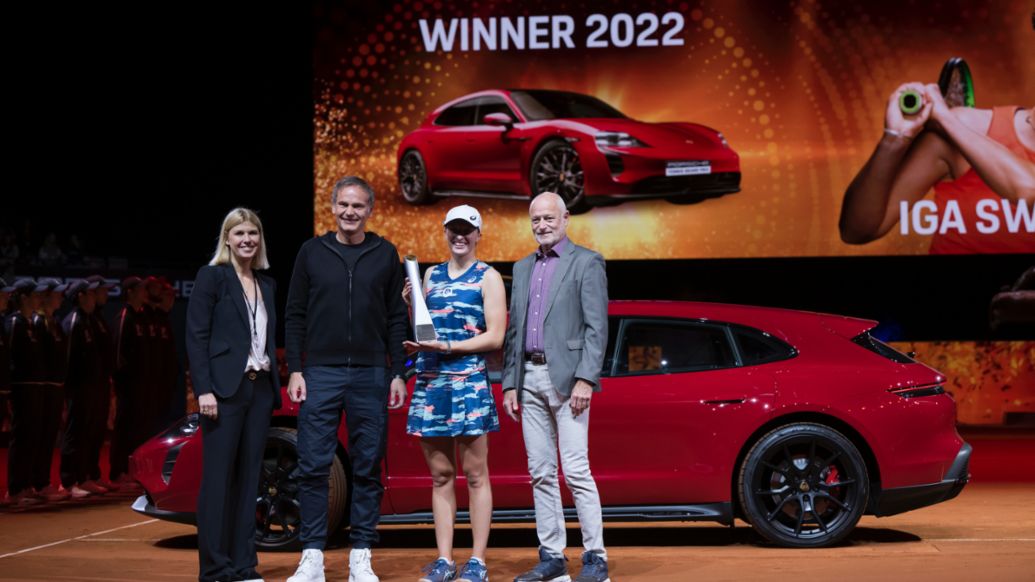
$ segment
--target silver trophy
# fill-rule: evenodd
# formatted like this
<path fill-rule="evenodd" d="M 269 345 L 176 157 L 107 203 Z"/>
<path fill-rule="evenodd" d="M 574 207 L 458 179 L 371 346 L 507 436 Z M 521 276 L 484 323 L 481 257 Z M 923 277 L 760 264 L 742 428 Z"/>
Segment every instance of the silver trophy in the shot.
<path fill-rule="evenodd" d="M 407 255 L 404 259 L 406 273 L 411 285 L 412 320 L 414 329 L 414 336 L 417 342 L 423 342 L 434 341 L 438 339 L 424 296 L 417 259 L 414 255 Z"/>

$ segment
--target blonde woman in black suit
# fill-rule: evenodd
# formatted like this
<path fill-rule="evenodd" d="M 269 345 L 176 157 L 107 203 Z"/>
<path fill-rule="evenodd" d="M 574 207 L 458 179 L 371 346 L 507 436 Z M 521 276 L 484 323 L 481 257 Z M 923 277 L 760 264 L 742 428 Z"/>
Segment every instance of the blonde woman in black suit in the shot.
<path fill-rule="evenodd" d="M 200 581 L 235 580 L 262 580 L 256 571 L 257 561 L 254 543 L 256 496 L 265 440 L 273 407 L 280 407 L 280 393 L 276 385 L 275 316 L 275 281 L 254 271 L 269 268 L 261 222 L 252 210 L 237 207 L 225 216 L 215 253 L 210 263 L 199 270 L 189 302 L 187 318 L 187 348 L 194 390 L 200 407 L 203 444 L 203 473 L 197 508 Z"/>

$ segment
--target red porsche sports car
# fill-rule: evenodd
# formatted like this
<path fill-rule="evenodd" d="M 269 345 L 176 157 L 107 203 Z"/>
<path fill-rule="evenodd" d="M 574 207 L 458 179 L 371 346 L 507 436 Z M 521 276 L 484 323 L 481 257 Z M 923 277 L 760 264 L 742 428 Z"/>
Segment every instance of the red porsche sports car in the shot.
<path fill-rule="evenodd" d="M 720 132 L 699 124 L 683 122 L 653 123 L 632 120 L 599 99 L 570 91 L 524 90 L 489 90 L 467 95 L 443 105 L 427 116 L 420 128 L 405 136 L 398 149 L 398 175 L 402 196 L 411 204 L 426 204 L 441 196 L 459 195 L 527 198 L 548 190 L 561 194 L 572 212 L 585 212 L 595 205 L 607 205 L 633 198 L 665 198 L 675 203 L 689 203 L 740 191 L 740 159 Z"/>
<path fill-rule="evenodd" d="M 599 395 L 593 399 L 590 456 L 606 520 L 709 520 L 727 524 L 740 516 L 771 542 L 789 547 L 823 547 L 845 538 L 863 514 L 887 516 L 955 498 L 967 482 L 970 448 L 955 430 L 955 402 L 943 389 L 943 375 L 870 337 L 874 321 L 788 310 L 703 303 L 618 301 L 610 304 L 609 341 Z M 196 417 L 189 417 L 133 452 L 132 474 L 146 489 L 133 508 L 149 516 L 192 523 L 200 477 L 201 445 Z M 295 407 L 285 398 L 286 407 L 274 417 L 266 449 L 257 507 L 257 540 L 262 548 L 294 547 L 299 533 Z M 405 434 L 406 408 L 390 411 L 389 438 L 384 465 L 383 523 L 431 523 L 431 479 L 416 439 Z M 490 460 L 496 521 L 533 521 L 533 502 L 520 426 L 504 418 L 501 432 L 491 434 Z M 331 532 L 346 519 L 350 476 L 344 425 L 330 478 Z M 460 475 L 457 490 L 461 521 L 466 518 L 466 488 Z M 574 517 L 571 498 L 566 496 L 567 511 Z M 498 383 L 493 386 L 499 403 L 502 399 Z M 492 366 L 499 380 L 498 359 Z"/>

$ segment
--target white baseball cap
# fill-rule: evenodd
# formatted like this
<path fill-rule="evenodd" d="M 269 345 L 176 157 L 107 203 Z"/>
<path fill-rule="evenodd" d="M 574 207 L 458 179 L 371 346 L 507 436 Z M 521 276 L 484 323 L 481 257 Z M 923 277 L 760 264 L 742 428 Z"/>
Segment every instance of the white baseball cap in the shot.
<path fill-rule="evenodd" d="M 444 225 L 456 220 L 461 220 L 470 224 L 476 228 L 481 229 L 482 225 L 482 220 L 479 211 L 470 205 L 461 205 L 452 208 L 448 212 L 443 223 Z"/>

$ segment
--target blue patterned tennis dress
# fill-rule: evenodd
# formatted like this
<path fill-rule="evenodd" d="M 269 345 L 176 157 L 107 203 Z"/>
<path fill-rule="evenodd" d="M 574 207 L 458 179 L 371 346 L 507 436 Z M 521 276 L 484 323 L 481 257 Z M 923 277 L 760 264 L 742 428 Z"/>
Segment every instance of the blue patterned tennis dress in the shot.
<path fill-rule="evenodd" d="M 483 353 L 449 355 L 431 352 L 421 352 L 416 363 L 417 378 L 408 415 L 407 433 L 421 437 L 453 437 L 463 435 L 479 435 L 499 430 L 498 415 L 486 371 L 486 362 Z M 490 266 L 479 260 L 458 278 L 449 278 L 448 262 L 432 267 L 426 300 L 439 340 L 455 343 L 473 337 L 486 331 L 482 292 L 483 279 Z"/>

